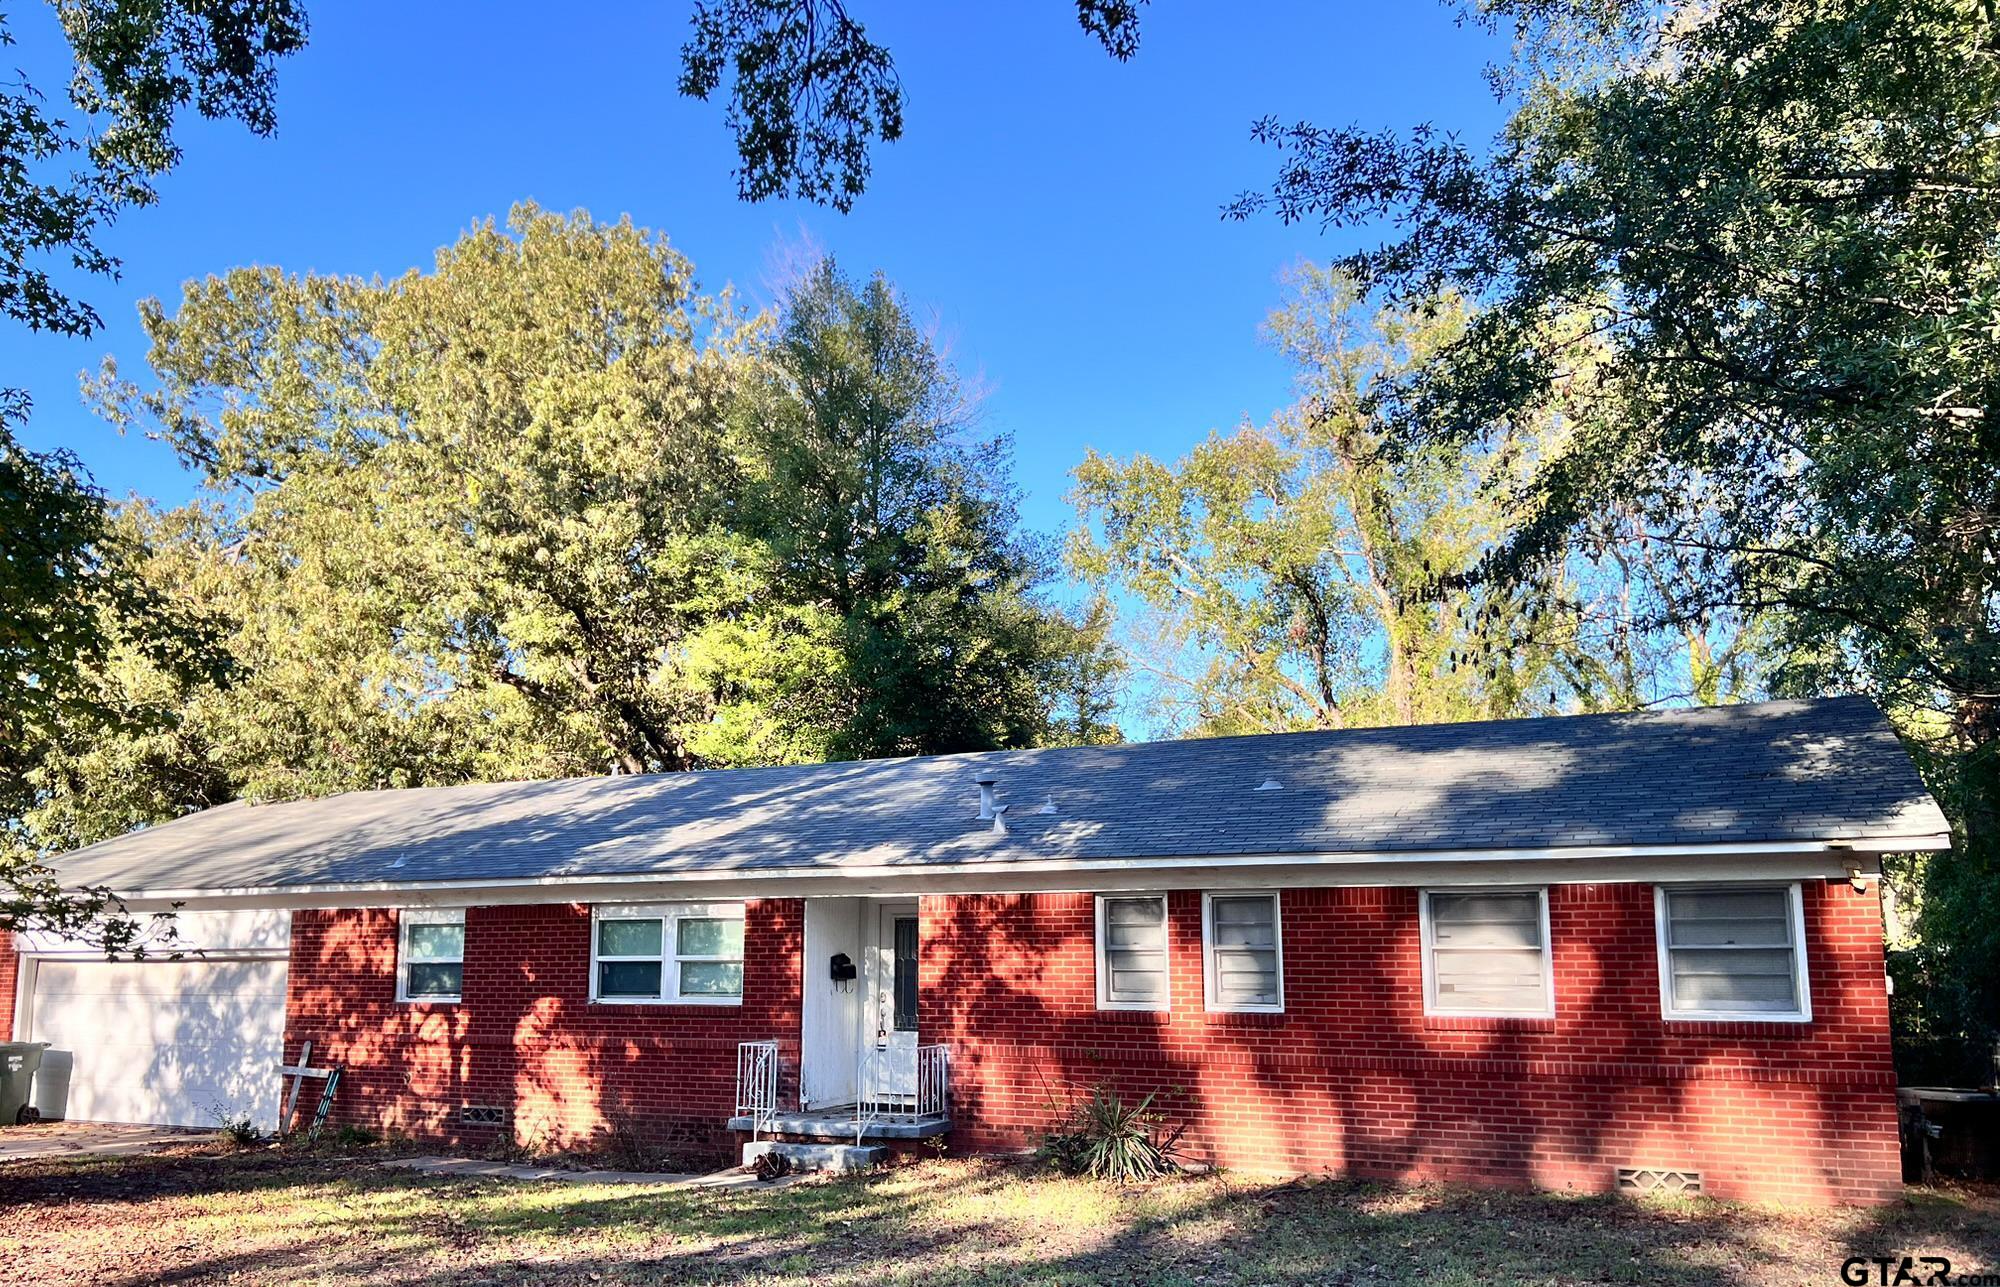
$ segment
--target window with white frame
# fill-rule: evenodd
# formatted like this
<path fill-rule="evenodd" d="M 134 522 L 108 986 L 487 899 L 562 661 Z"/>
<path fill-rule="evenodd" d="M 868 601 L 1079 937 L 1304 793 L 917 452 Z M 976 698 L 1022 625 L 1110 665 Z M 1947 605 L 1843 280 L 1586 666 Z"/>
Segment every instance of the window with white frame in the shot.
<path fill-rule="evenodd" d="M 452 1002 L 462 999 L 465 916 L 464 909 L 403 909 L 399 914 L 398 973 L 398 1000 Z"/>
<path fill-rule="evenodd" d="M 591 999 L 606 1002 L 739 1004 L 743 994 L 744 912 L 742 904 L 693 904 L 639 907 L 601 907 L 594 910 Z"/>
<path fill-rule="evenodd" d="M 1273 892 L 1233 893 L 1204 894 L 1204 958 L 1206 1006 L 1213 1011 L 1279 1012 L 1283 1009 L 1281 932 L 1278 894 Z"/>
<path fill-rule="evenodd" d="M 1656 901 L 1663 1015 L 1671 1019 L 1751 1019 L 1794 1022 L 1810 1020 L 1810 996 L 1803 950 L 1803 913 L 1800 887 L 1796 884 L 1656 887 Z"/>
<path fill-rule="evenodd" d="M 1419 894 L 1426 1013 L 1502 1017 L 1550 1017 L 1553 1013 L 1552 956 L 1548 928 L 1547 894 L 1544 888 L 1425 890 Z"/>
<path fill-rule="evenodd" d="M 1104 895 L 1097 898 L 1096 971 L 1099 1009 L 1169 1010 L 1166 896 L 1162 895 Z"/>

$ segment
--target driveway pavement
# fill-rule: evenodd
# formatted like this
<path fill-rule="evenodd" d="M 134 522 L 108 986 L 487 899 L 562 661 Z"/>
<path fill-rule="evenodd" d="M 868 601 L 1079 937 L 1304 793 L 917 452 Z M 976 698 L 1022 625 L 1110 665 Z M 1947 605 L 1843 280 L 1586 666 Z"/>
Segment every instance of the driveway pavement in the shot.
<path fill-rule="evenodd" d="M 214 1132 L 170 1127 L 74 1122 L 59 1122 L 0 1129 L 0 1162 L 61 1155 L 122 1155 L 144 1153 L 167 1147 L 182 1146 L 208 1138 Z"/>
<path fill-rule="evenodd" d="M 424 1173 L 483 1178 L 555 1181 L 576 1184 L 624 1184 L 735 1189 L 742 1188 L 778 1187 L 817 1176 L 797 1172 L 771 1181 L 760 1181 L 756 1175 L 739 1167 L 705 1173 L 698 1172 L 680 1173 L 607 1170 L 578 1170 L 510 1164 L 488 1160 L 425 1156 L 385 1159 L 379 1165 Z"/>

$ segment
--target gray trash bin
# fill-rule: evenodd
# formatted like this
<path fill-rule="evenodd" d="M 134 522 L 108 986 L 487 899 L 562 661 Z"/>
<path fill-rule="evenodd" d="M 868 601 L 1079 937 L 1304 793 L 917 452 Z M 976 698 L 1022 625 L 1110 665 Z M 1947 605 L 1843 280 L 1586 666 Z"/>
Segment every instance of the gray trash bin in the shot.
<path fill-rule="evenodd" d="M 41 1121 L 63 1121 L 66 1117 L 68 1092 L 74 1065 L 74 1052 L 51 1048 L 43 1052 L 40 1064 L 34 1075 L 31 1102 Z"/>
<path fill-rule="evenodd" d="M 0 1043 L 0 1125 L 25 1123 L 39 1120 L 39 1115 L 30 1102 L 32 1083 L 44 1051 L 50 1043 Z"/>

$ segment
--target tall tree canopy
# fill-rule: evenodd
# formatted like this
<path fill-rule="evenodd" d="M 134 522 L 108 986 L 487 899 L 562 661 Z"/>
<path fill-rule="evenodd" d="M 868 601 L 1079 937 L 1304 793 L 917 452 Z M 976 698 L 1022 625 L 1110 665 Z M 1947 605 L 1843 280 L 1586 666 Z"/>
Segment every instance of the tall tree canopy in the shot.
<path fill-rule="evenodd" d="M 1274 189 L 1242 198 L 1235 210 L 1399 230 L 1345 266 L 1391 300 L 1417 300 L 1454 287 L 1484 303 L 1463 337 L 1379 392 L 1377 402 L 1409 445 L 1464 443 L 1556 396 L 1572 405 L 1577 429 L 1513 497 L 1526 520 L 1489 568 L 1502 576 L 1572 542 L 1607 496 L 1635 506 L 1655 541 L 1693 556 L 1726 555 L 1726 569 L 1678 608 L 1754 613 L 1777 630 L 1781 686 L 1810 691 L 1857 688 L 1881 697 L 1916 744 L 1960 831 L 1956 852 L 1919 872 L 1928 983 L 1901 994 L 1962 1001 L 1957 1027 L 1986 1041 L 2000 1021 L 2000 592 L 2000 329 L 1993 324 L 2000 246 L 2000 28 L 1989 6 L 1944 0 L 1639 5 L 1551 0 L 1495 0 L 1485 12 L 1516 29 L 1518 111 L 1490 151 L 1426 129 L 1404 134 L 1266 123 L 1260 131 L 1285 154 Z"/>
<path fill-rule="evenodd" d="M 269 712 L 255 736 L 271 743 L 258 771 L 297 779 L 251 781 L 252 791 L 281 794 L 459 777 L 488 755 L 487 771 L 642 771 L 691 765 L 685 734 L 698 706 L 670 659 L 704 618 L 696 601 L 732 470 L 722 421 L 749 324 L 695 289 L 689 264 L 662 241 L 626 223 L 604 226 L 521 208 L 506 231 L 486 224 L 440 253 L 435 269 L 384 283 L 246 268 L 189 285 L 174 316 L 152 303 L 143 310 L 154 381 L 145 391 L 107 374 L 98 391 L 113 420 L 162 436 L 227 499 L 216 541 L 241 564 L 250 599 L 237 614 L 257 637 L 247 697 Z"/>
<path fill-rule="evenodd" d="M 740 455 L 751 471 L 743 512 L 749 529 L 768 547 L 781 595 L 818 610 L 840 664 L 822 699 L 830 756 L 933 753 L 1039 743 L 1052 737 L 1054 674 L 1085 641 L 1066 620 L 1033 600 L 1033 588 L 1050 574 L 1050 559 L 1020 532 L 1005 440 L 972 438 L 973 407 L 951 370 L 882 276 L 856 286 L 828 260 L 803 278 L 785 300 L 781 324 L 736 412 Z"/>
<path fill-rule="evenodd" d="M 1269 337 L 1299 370 L 1300 399 L 1268 425 L 1213 436 L 1172 467 L 1143 456 L 1122 463 L 1091 453 L 1076 472 L 1075 502 L 1084 524 L 1071 544 L 1071 564 L 1085 577 L 1148 608 L 1157 636 L 1138 645 L 1160 703 L 1183 726 L 1212 733 L 1504 717 L 1569 709 L 1625 709 L 1658 701 L 1736 697 L 1754 684 L 1753 650 L 1744 631 L 1712 618 L 1679 633 L 1649 627 L 1646 610 L 1682 586 L 1686 571 L 1606 514 L 1595 550 L 1536 563 L 1533 574 L 1502 582 L 1468 574 L 1514 531 L 1505 496 L 1562 439 L 1562 419 L 1538 411 L 1478 442 L 1429 444 L 1400 452 L 1371 400 L 1375 388 L 1405 377 L 1464 336 L 1469 312 L 1459 298 L 1370 314 L 1346 275 L 1305 264 L 1288 276 L 1288 300 L 1270 317 Z"/>
<path fill-rule="evenodd" d="M 68 719 L 37 749 L 24 828 L 44 848 L 75 844 L 239 795 L 269 798 L 388 786 L 989 748 L 1106 736 L 1101 624 L 1072 621 L 1036 597 L 1048 563 L 1017 527 L 1003 444 L 972 438 L 955 377 L 885 281 L 856 287 L 827 264 L 805 278 L 770 319 L 700 292 L 687 259 L 644 229 L 520 207 L 505 228 L 484 224 L 439 253 L 435 268 L 386 282 L 247 269 L 188 284 L 176 310 L 147 305 L 151 380 L 131 383 L 109 364 L 94 393 L 111 419 L 169 441 L 208 483 L 202 502 L 167 514 L 134 508 L 118 520 L 151 588 L 226 628 L 228 683 L 167 672 L 146 654 L 121 649 L 88 670 L 84 683 L 120 720 Z"/>

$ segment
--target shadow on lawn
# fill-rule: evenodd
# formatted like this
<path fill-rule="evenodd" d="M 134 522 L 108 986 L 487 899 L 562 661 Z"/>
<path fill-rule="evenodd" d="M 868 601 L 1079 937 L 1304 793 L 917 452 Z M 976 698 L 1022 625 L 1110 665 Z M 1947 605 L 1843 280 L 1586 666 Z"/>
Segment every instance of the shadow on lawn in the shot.
<path fill-rule="evenodd" d="M 201 1281 L 290 1282 L 302 1277 L 363 1283 L 759 1283 L 800 1280 L 858 1286 L 880 1282 L 1304 1283 L 1309 1282 L 1767 1283 L 1836 1282 L 1845 1256 L 1945 1248 L 1959 1270 L 1996 1268 L 2000 1204 L 1991 1193 L 1924 1192 L 1881 1210 L 1784 1210 L 1695 1202 L 1672 1204 L 1336 1181 L 1273 1183 L 1199 1179 L 1136 1191 L 1041 1179 L 1022 1167 L 990 1162 L 947 1162 L 829 1183 L 744 1191 L 544 1186 L 408 1175 L 350 1162 L 236 1156 L 129 1159 L 8 1174 L 0 1205 L 38 1207 L 27 1249 L 46 1237 L 53 1251 L 71 1222 L 116 1229 L 120 1248 L 93 1279 L 116 1287 Z M 180 1200 L 243 1231 L 191 1246 Z"/>

